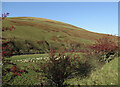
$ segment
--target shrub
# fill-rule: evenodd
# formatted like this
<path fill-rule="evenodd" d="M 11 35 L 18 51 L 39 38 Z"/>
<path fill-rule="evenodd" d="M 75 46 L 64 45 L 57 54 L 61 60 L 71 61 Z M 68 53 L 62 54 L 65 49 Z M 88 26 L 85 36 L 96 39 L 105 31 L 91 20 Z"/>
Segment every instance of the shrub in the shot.
<path fill-rule="evenodd" d="M 64 82 L 64 80 L 70 76 L 74 71 L 74 67 L 76 66 L 75 63 L 76 65 L 76 60 L 80 57 L 76 56 L 72 56 L 71 54 L 64 53 L 66 52 L 57 53 L 56 50 L 50 50 L 49 58 L 44 64 L 40 64 L 40 69 L 41 71 L 47 79 L 49 79 L 52 83 L 53 84 L 57 85 L 58 86 L 62 86 Z"/>
<path fill-rule="evenodd" d="M 82 78 L 89 76 L 89 75 L 93 69 L 92 63 L 91 65 L 90 62 L 86 61 L 84 62 L 80 62 L 80 60 L 77 64 L 77 67 L 75 67 L 77 72 L 77 76 L 78 75 Z"/>
<path fill-rule="evenodd" d="M 15 50 L 12 44 L 11 45 L 11 41 L 5 41 L 7 42 L 3 42 L 2 45 L 2 56 L 4 57 L 8 57 L 12 56 L 15 51 Z"/>
<path fill-rule="evenodd" d="M 110 59 L 109 59 L 111 55 L 116 56 L 118 51 L 118 45 L 117 38 L 110 35 L 107 35 L 101 38 L 96 40 L 96 43 L 91 46 L 89 46 L 92 51 L 92 53 L 93 51 L 95 55 L 101 55 L 101 59 L 99 60 L 109 61 L 113 59 L 115 57 L 113 57 Z"/>

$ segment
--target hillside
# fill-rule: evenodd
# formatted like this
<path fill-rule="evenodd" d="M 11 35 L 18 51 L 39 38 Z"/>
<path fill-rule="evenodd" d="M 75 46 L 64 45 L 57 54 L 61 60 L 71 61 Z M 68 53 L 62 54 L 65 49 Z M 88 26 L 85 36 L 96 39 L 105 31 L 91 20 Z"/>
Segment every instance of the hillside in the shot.
<path fill-rule="evenodd" d="M 116 58 L 109 63 L 105 64 L 102 68 L 94 72 L 88 77 L 81 80 L 80 77 L 77 77 L 72 79 L 68 79 L 68 81 L 67 82 L 72 85 L 79 85 L 77 84 L 84 85 L 114 85 L 114 87 L 119 87 L 117 86 L 118 82 L 118 58 L 120 57 L 118 57 Z"/>
<path fill-rule="evenodd" d="M 16 29 L 12 31 L 9 31 L 3 32 L 3 37 L 8 38 L 14 42 L 16 47 L 22 51 L 28 50 L 31 51 L 35 50 L 35 49 L 40 51 L 42 52 L 51 48 L 56 48 L 60 46 L 66 46 L 66 43 L 78 43 L 82 44 L 84 43 L 86 45 L 94 43 L 95 39 L 102 37 L 105 34 L 102 34 L 91 32 L 81 28 L 68 24 L 62 22 L 56 21 L 51 20 L 42 18 L 26 17 L 9 17 L 5 19 L 3 23 L 3 27 L 7 26 L 11 26 L 13 25 Z M 31 49 L 33 50 L 30 50 Z"/>
<path fill-rule="evenodd" d="M 106 35 L 107 34 L 103 34 L 91 32 L 81 28 L 68 24 L 61 22 L 42 18 L 24 17 L 7 17 L 3 22 L 2 32 L 4 28 L 4 32 L 2 34 L 3 38 L 7 38 L 8 42 L 3 40 L 3 45 L 2 43 L 3 48 L 2 52 L 3 54 L 13 53 L 11 54 L 7 55 L 4 57 L 3 64 L 3 72 L 2 76 L 5 87 L 11 85 L 38 85 L 36 86 L 42 85 L 57 84 L 59 83 L 53 82 L 56 80 L 49 78 L 49 76 L 53 78 L 57 77 L 58 81 L 62 81 L 58 79 L 60 78 L 61 79 L 65 77 L 64 82 L 64 84 L 71 85 L 117 85 L 118 83 L 118 78 L 117 80 L 118 74 L 118 57 L 109 62 L 103 60 L 105 59 L 109 60 L 116 56 L 117 53 L 115 48 L 117 47 L 115 43 L 115 46 L 110 45 L 108 46 L 110 51 L 107 50 L 106 55 L 103 51 L 98 52 L 96 52 L 100 50 L 93 51 L 96 49 L 90 50 L 87 46 L 92 44 L 96 42 L 98 38 L 102 38 L 101 41 L 102 39 L 105 43 L 107 40 L 110 42 L 115 42 L 113 41 L 108 39 L 104 39 Z M 57 49 L 61 48 L 65 51 L 62 51 L 61 51 L 59 55 L 58 54 L 55 50 L 52 50 L 52 55 L 48 55 L 50 54 L 49 50 L 52 49 Z M 13 26 L 17 29 L 10 31 L 5 31 L 6 27 L 10 27 Z M 45 66 L 44 69 L 48 69 L 48 73 L 44 72 L 43 68 L 41 67 Z M 96 48 L 100 48 L 105 46 L 107 45 L 101 45 Z M 110 37 L 115 37 L 116 39 L 116 36 L 112 36 Z M 11 48 L 14 52 L 12 53 Z M 67 74 L 68 73 L 68 78 L 67 76 L 66 78 Z M 70 75 L 69 73 L 70 71 L 71 73 Z M 53 61 L 49 60 L 52 59 Z M 104 50 L 103 48 L 101 49 Z M 48 78 L 47 77 L 48 74 Z"/>

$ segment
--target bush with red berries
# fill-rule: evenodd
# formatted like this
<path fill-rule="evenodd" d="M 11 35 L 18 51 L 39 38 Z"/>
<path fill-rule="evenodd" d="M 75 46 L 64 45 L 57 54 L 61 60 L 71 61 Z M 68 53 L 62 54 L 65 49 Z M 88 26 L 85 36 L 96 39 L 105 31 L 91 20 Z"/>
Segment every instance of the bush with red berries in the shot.
<path fill-rule="evenodd" d="M 1 53 L 0 51 L 3 66 L 2 67 L 2 76 L 3 80 L 2 78 L 2 84 L 5 85 L 11 80 L 15 78 L 15 76 L 22 76 L 20 75 L 24 72 L 28 72 L 24 70 L 20 70 L 17 66 L 16 64 L 10 62 L 9 58 L 8 60 L 7 58 L 11 57 L 15 51 L 14 47 L 11 45 L 11 41 L 10 41 L 6 38 L 4 38 L 0 37 L 2 41 L 1 43 L 0 41 L 0 43 L 2 47 L 0 47 L 2 49 Z M 2 32 L 9 31 L 7 30 L 11 31 L 15 29 L 15 27 L 13 26 L 9 27 L 2 27 Z M 8 13 L 4 14 L 6 13 L 2 14 L 2 21 L 6 19 L 5 18 L 10 14 Z M 9 79 L 5 79 L 3 78 L 7 78 L 5 77 L 9 74 L 8 73 L 12 72 L 13 73 L 12 76 L 8 76 L 11 78 Z M 9 65 L 13 65 L 12 66 L 11 68 L 6 67 Z"/>
<path fill-rule="evenodd" d="M 98 61 L 105 62 L 109 62 L 115 58 L 116 55 L 117 57 L 118 53 L 118 38 L 111 35 L 108 35 L 104 36 L 102 38 L 96 39 L 96 40 L 95 44 L 88 46 L 88 48 L 85 53 L 88 54 L 85 56 L 89 58 L 90 57 L 98 58 L 97 59 Z"/>
<path fill-rule="evenodd" d="M 44 64 L 38 64 L 40 67 L 40 72 L 42 72 L 43 76 L 45 76 L 49 81 L 50 79 L 50 81 L 52 85 L 63 86 L 63 84 L 65 80 L 66 79 L 70 76 L 71 76 L 74 71 L 75 73 L 75 68 L 77 61 L 78 59 L 79 61 L 79 56 L 75 55 L 73 56 L 72 54 L 68 54 L 68 53 L 62 51 L 60 52 L 56 52 L 56 50 L 50 50 L 49 58 L 46 62 L 46 59 Z"/>

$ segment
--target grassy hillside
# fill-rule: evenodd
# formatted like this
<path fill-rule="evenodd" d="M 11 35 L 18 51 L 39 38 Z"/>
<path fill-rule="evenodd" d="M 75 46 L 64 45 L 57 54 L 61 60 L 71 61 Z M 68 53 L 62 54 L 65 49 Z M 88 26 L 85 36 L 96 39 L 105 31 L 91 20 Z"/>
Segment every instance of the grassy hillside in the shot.
<path fill-rule="evenodd" d="M 6 33 L 4 34 L 3 32 L 3 36 L 9 37 L 13 37 L 16 36 L 14 37 L 24 40 L 22 39 L 27 40 L 25 39 L 32 40 L 50 40 L 48 41 L 60 40 L 64 42 L 64 40 L 68 40 L 68 39 L 76 41 L 86 41 L 86 42 L 90 40 L 94 40 L 97 37 L 98 38 L 103 35 L 100 34 L 91 32 L 85 30 L 81 28 L 75 27 L 75 26 L 60 22 L 47 19 L 40 18 L 24 17 L 16 17 L 12 18 L 6 18 L 4 22 L 3 21 L 3 26 L 5 26 L 14 25 L 16 28 L 17 29 L 11 32 L 7 31 L 7 35 Z"/>
<path fill-rule="evenodd" d="M 12 31 L 4 31 L 3 33 L 3 37 L 5 38 L 9 38 L 7 39 L 11 42 L 7 44 L 9 48 L 10 47 L 15 49 L 18 51 L 17 52 L 13 54 L 26 54 L 30 53 L 30 55 L 21 55 L 13 56 L 9 58 L 6 58 L 6 60 L 10 60 L 9 64 L 7 64 L 3 67 L 7 70 L 14 66 L 10 64 L 14 63 L 17 65 L 18 68 L 27 70 L 26 74 L 25 71 L 21 76 L 17 76 L 13 79 L 11 80 L 13 73 L 11 72 L 7 73 L 3 78 L 5 82 L 8 82 L 8 84 L 15 85 L 34 85 L 43 83 L 48 84 L 47 81 L 50 82 L 44 76 L 40 77 L 42 73 L 37 71 L 37 68 L 39 71 L 40 67 L 41 66 L 37 66 L 37 63 L 43 64 L 49 57 L 48 52 L 50 48 L 54 48 L 57 49 L 61 47 L 66 48 L 64 47 L 68 47 L 71 51 L 74 47 L 75 45 L 75 51 L 80 50 L 77 52 L 73 52 L 73 54 L 71 55 L 78 54 L 81 59 L 81 62 L 85 61 L 85 57 L 82 56 L 86 53 L 81 53 L 82 48 L 83 49 L 88 49 L 88 48 L 84 46 L 91 44 L 92 44 L 96 41 L 95 39 L 105 36 L 105 34 L 101 34 L 92 32 L 86 30 L 72 25 L 57 21 L 55 21 L 47 19 L 40 18 L 26 17 L 9 17 L 5 19 L 3 23 L 3 27 L 14 26 L 16 29 Z M 87 76 L 83 78 L 82 78 L 78 75 L 74 73 L 73 74 L 70 78 L 65 79 L 65 83 L 72 85 L 114 85 L 118 84 L 118 78 L 117 80 L 118 74 L 118 69 L 117 71 L 118 65 L 118 58 L 116 58 L 110 62 L 99 68 L 99 65 L 95 67 L 97 71 L 92 70 L 92 72 Z M 97 65 L 97 62 L 91 59 L 90 63 Z M 98 56 L 92 56 L 94 60 Z M 37 53 L 45 53 L 43 54 L 35 54 Z M 103 64 L 99 63 L 101 64 L 100 66 Z"/>
<path fill-rule="evenodd" d="M 103 36 L 104 36 L 104 34 L 94 33 L 72 25 L 57 21 L 55 21 L 47 19 L 42 18 L 26 17 L 9 17 L 5 19 L 3 23 L 3 27 L 10 26 L 12 26 L 13 25 L 16 29 L 12 31 L 7 31 L 3 32 L 3 37 L 8 38 L 14 42 L 17 49 L 20 49 L 20 51 L 28 51 L 29 49 L 29 53 L 33 53 L 39 51 L 43 52 L 46 51 L 51 48 L 55 48 L 59 47 L 66 46 L 66 43 L 73 43 L 90 44 L 94 43 L 94 40 Z"/>

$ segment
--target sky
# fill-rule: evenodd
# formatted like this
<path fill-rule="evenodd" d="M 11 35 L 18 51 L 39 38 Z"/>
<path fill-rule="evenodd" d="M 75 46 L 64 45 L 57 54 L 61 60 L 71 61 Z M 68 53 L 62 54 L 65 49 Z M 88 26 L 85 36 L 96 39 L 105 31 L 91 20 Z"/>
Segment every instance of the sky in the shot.
<path fill-rule="evenodd" d="M 0 0 L 3 2 L 119 2 L 119 0 Z"/>
<path fill-rule="evenodd" d="M 49 19 L 63 22 L 74 25 L 81 28 L 94 32 L 100 33 L 109 34 L 115 35 L 118 34 L 118 3 L 116 2 L 3 2 L 2 5 L 2 9 L 3 13 L 9 12 L 10 14 L 9 18 L 10 17 L 34 17 L 45 18 Z"/>

